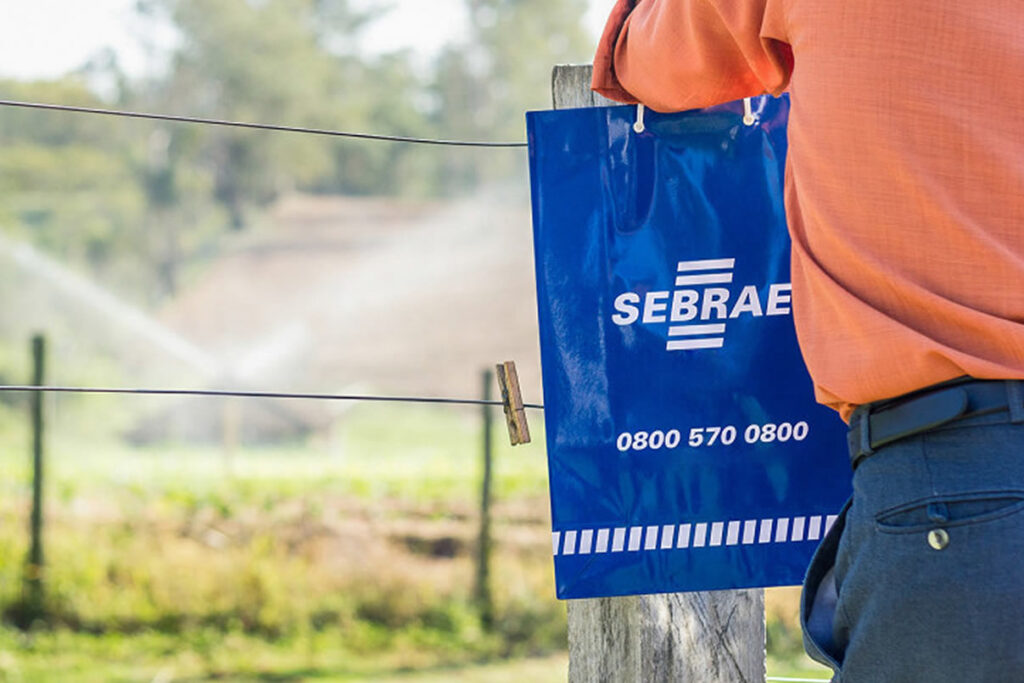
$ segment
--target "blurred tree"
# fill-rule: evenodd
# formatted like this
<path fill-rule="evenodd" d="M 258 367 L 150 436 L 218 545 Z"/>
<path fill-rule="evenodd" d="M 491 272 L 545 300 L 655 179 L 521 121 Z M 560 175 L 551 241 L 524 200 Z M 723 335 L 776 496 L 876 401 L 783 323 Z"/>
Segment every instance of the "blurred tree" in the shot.
<path fill-rule="evenodd" d="M 117 122 L 111 119 L 7 108 L 0 119 L 0 145 L 5 151 L 0 157 L 0 219 L 5 230 L 70 260 L 84 263 L 97 272 L 112 267 L 124 254 L 132 252 L 141 242 L 137 227 L 145 211 L 145 199 L 132 173 L 132 153 Z M 55 102 L 86 106 L 103 106 L 98 98 L 79 80 L 68 79 L 54 82 L 21 83 L 0 80 L 0 95 L 9 99 Z"/>
<path fill-rule="evenodd" d="M 379 13 L 372 9 L 356 11 L 348 0 L 143 0 L 141 11 L 170 18 L 183 38 L 166 81 L 155 83 L 150 95 L 154 106 L 210 117 L 358 131 L 376 131 L 410 135 L 429 135 L 429 124 L 414 103 L 421 89 L 406 54 L 367 55 L 360 52 L 359 33 Z M 226 129 L 202 130 L 202 162 L 213 172 L 215 196 L 229 212 L 233 229 L 245 226 L 247 208 L 266 204 L 282 192 L 295 188 L 363 194 L 397 194 L 393 169 L 405 151 L 396 145 L 331 140 L 309 136 Z"/>
<path fill-rule="evenodd" d="M 358 35 L 374 13 L 353 10 L 346 0 L 140 0 L 139 11 L 157 21 L 172 22 L 181 38 L 164 77 L 137 89 L 132 99 L 144 108 L 223 119 L 349 130 L 387 130 L 413 134 L 424 133 L 425 120 L 405 101 L 412 77 L 406 60 L 400 56 L 385 56 L 369 61 L 358 52 Z M 201 251 L 206 233 L 191 223 L 203 211 L 181 216 L 181 183 L 192 177 L 209 184 L 211 197 L 225 212 L 229 229 L 239 230 L 250 224 L 253 211 L 292 189 L 321 192 L 395 194 L 396 149 L 392 146 L 286 133 L 173 125 L 155 139 L 145 174 L 153 238 L 150 245 L 164 293 L 173 293 L 180 278 L 178 271 L 191 252 Z"/>
<path fill-rule="evenodd" d="M 359 21 L 345 9 L 343 0 L 267 0 L 261 3 L 244 0 L 146 0 L 139 3 L 140 11 L 154 15 L 164 13 L 180 31 L 181 41 L 165 81 L 156 83 L 148 97 L 160 110 L 184 112 L 199 116 L 250 121 L 276 121 L 312 126 L 329 124 L 337 108 L 328 100 L 336 88 L 337 66 L 318 40 L 337 41 Z M 267 203 L 281 191 L 304 181 L 308 182 L 328 171 L 331 159 L 322 141 L 311 137 L 208 127 L 199 134 L 200 145 L 194 149 L 213 176 L 215 197 L 227 209 L 233 229 L 243 228 L 247 206 Z"/>
<path fill-rule="evenodd" d="M 588 0 L 465 0 L 471 30 L 468 42 L 445 49 L 436 64 L 433 92 L 438 104 L 436 119 L 442 134 L 469 138 L 512 140 L 525 138 L 524 111 L 550 108 L 550 73 L 554 64 L 590 61 L 593 44 L 582 23 Z M 525 164 L 521 156 L 511 154 L 467 155 L 450 149 L 444 163 L 448 193 L 462 186 L 525 173 Z"/>
<path fill-rule="evenodd" d="M 368 51 L 361 41 L 363 29 L 388 9 L 385 5 L 351 0 L 138 0 L 139 13 L 159 26 L 172 25 L 177 34 L 164 70 L 144 81 L 126 78 L 112 53 L 100 53 L 70 78 L 55 82 L 25 83 L 0 80 L 0 94 L 8 98 L 96 106 L 112 106 L 220 118 L 416 136 L 482 140 L 523 139 L 523 110 L 548 106 L 550 68 L 555 63 L 588 59 L 590 46 L 581 22 L 587 0 L 464 0 L 470 29 L 464 40 L 447 47 L 430 66 L 414 65 L 411 52 L 383 53 Z M 153 303 L 174 295 L 189 272 L 214 254 L 221 234 L 251 225 L 259 209 L 286 191 L 399 196 L 433 196 L 463 193 L 483 183 L 526 174 L 521 152 L 443 148 L 11 109 L 0 114 L 0 219 L 5 229 L 89 269 L 103 280 L 124 282 L 136 300 Z"/>
<path fill-rule="evenodd" d="M 472 26 L 478 62 L 473 70 L 483 78 L 484 103 L 478 110 L 478 123 L 500 137 L 521 136 L 524 128 L 523 113 L 529 109 L 548 109 L 551 103 L 550 84 L 551 69 L 556 64 L 574 62 L 589 62 L 592 57 L 593 44 L 583 25 L 583 17 L 588 5 L 587 0 L 466 0 Z"/>

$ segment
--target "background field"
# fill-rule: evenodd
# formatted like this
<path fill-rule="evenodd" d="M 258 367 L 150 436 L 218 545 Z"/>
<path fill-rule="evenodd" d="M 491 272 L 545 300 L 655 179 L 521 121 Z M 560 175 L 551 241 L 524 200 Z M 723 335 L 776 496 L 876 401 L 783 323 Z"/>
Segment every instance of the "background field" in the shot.
<path fill-rule="evenodd" d="M 534 419 L 535 444 L 512 449 L 497 431 L 493 582 L 497 616 L 493 630 L 483 628 L 473 598 L 480 470 L 480 411 L 439 407 L 366 405 L 353 409 L 333 442 L 246 450 L 227 460 L 222 449 L 157 446 L 144 449 L 80 439 L 54 428 L 51 436 L 46 516 L 48 620 L 25 633 L 9 624 L 0 631 L 0 681 L 360 680 L 565 680 L 565 608 L 553 596 L 542 424 Z M 8 408 L 0 529 L 0 598 L 10 620 L 17 616 L 27 538 L 28 462 L 23 422 Z M 821 674 L 800 658 L 793 591 L 772 591 L 769 598 L 770 674 Z M 89 410 L 117 410 L 118 399 L 100 398 Z"/>

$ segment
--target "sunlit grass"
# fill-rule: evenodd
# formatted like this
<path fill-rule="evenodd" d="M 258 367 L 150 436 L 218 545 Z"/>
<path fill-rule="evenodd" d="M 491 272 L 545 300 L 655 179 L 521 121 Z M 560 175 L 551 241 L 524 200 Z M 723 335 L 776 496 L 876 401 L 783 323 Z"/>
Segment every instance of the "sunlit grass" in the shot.
<path fill-rule="evenodd" d="M 273 642 L 236 633 L 227 634 L 211 631 L 197 631 L 182 637 L 149 632 L 128 636 L 108 635 L 99 636 L 65 631 L 35 633 L 28 636 L 9 630 L 0 630 L 0 681 L 56 683 L 229 680 L 233 682 L 280 681 L 414 681 L 425 683 L 452 681 L 499 683 L 528 680 L 537 683 L 565 681 L 567 660 L 564 654 L 486 664 L 478 663 L 470 657 L 459 659 L 432 654 L 410 636 L 398 647 L 368 655 L 347 647 L 348 635 L 331 630 Z"/>
<path fill-rule="evenodd" d="M 500 412 L 494 411 L 494 438 L 497 547 L 494 582 L 499 621 L 494 633 L 483 630 L 473 603 L 473 553 L 481 467 L 480 412 L 443 407 L 366 405 L 351 410 L 329 438 L 229 451 L 220 444 L 192 445 L 168 443 L 136 449 L 111 434 L 81 436 L 71 421 L 56 419 L 49 434 L 47 469 L 47 587 L 53 627 L 25 634 L 11 628 L 0 629 L 0 681 L 185 680 L 393 680 L 442 681 L 565 680 L 565 659 L 547 655 L 566 646 L 564 605 L 554 599 L 546 513 L 546 463 L 541 443 L 513 449 L 508 445 Z M 1 426 L 4 503 L 0 503 L 0 601 L 7 606 L 19 598 L 27 542 L 28 444 L 24 428 L 9 420 Z M 769 675 L 827 679 L 827 672 L 801 654 L 793 591 L 769 591 Z M 452 543 L 451 556 L 433 557 L 405 545 L 408 537 L 427 547 L 438 540 Z M 484 665 L 477 663 L 541 654 L 540 660 Z M 534 419 L 534 440 L 543 441 L 542 425 Z M 503 542 L 505 529 L 518 534 L 518 541 Z"/>
<path fill-rule="evenodd" d="M 24 635 L 5 630 L 0 651 L 0 680 L 135 680 L 162 675 L 172 680 L 224 675 L 233 680 L 340 680 L 557 651 L 565 646 L 565 611 L 554 595 L 546 515 L 546 462 L 540 445 L 510 449 L 499 411 L 494 415 L 495 527 L 494 592 L 498 621 L 493 632 L 483 628 L 473 601 L 474 554 L 481 470 L 480 413 L 442 407 L 369 405 L 350 411 L 327 439 L 254 448 L 172 444 L 135 448 L 112 435 L 84 437 L 57 418 L 48 435 L 46 478 L 47 628 Z M 0 603 L 18 603 L 27 542 L 28 458 L 24 432 L 12 425 L 3 457 L 6 496 L 0 507 Z"/>
<path fill-rule="evenodd" d="M 352 410 L 335 428 L 330 439 L 229 450 L 219 444 L 189 445 L 171 443 L 135 448 L 114 437 L 84 439 L 55 425 L 49 436 L 48 480 L 56 495 L 66 499 L 89 492 L 202 497 L 230 490 L 232 497 L 252 501 L 264 495 L 288 497 L 314 493 L 368 497 L 398 497 L 422 501 L 475 501 L 479 490 L 482 442 L 480 416 L 450 407 L 365 405 Z M 494 410 L 493 443 L 497 492 L 508 497 L 543 494 L 546 490 L 547 474 L 542 425 L 535 419 L 533 444 L 512 448 L 508 442 L 500 410 Z M 11 433 L 12 448 L 5 449 L 6 489 L 14 489 L 11 483 L 28 481 L 27 441 L 22 433 Z"/>

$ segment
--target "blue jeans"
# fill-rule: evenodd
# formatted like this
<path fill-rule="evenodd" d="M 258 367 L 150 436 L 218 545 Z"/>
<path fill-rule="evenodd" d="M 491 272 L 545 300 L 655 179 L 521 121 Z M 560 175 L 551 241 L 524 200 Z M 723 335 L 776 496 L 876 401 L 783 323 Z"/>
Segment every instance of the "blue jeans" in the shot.
<path fill-rule="evenodd" d="M 860 464 L 853 476 L 854 493 L 811 561 L 800 607 L 805 646 L 811 657 L 833 668 L 836 683 L 1024 683 L 1024 424 L 1012 422 L 1007 412 L 966 419 L 885 446 Z"/>

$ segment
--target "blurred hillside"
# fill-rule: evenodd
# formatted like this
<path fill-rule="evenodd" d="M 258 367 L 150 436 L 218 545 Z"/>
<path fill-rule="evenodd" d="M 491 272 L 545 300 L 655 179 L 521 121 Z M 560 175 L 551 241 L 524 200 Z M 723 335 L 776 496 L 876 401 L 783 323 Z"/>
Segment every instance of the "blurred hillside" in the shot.
<path fill-rule="evenodd" d="M 480 390 L 479 370 L 502 360 L 516 359 L 528 399 L 540 400 L 540 380 L 529 213 L 519 192 L 506 190 L 481 191 L 477 196 L 456 201 L 401 202 L 367 198 L 339 198 L 292 195 L 277 203 L 267 215 L 267 227 L 227 240 L 220 256 L 189 286 L 165 306 L 158 317 L 167 328 L 201 349 L 216 364 L 215 381 L 224 386 L 254 388 L 276 387 L 296 391 L 342 392 L 368 389 L 376 393 L 430 396 L 477 397 Z M 349 406 L 320 402 L 270 405 L 248 402 L 240 404 L 242 432 L 250 437 L 283 438 L 329 429 Z M 172 435 L 216 439 L 222 434 L 221 417 L 187 398 L 151 416 L 134 434 L 145 441 Z M 189 425 L 187 434 L 167 432 L 172 425 Z"/>
<path fill-rule="evenodd" d="M 457 396 L 477 396 L 480 368 L 508 358 L 518 361 L 527 398 L 540 399 L 525 151 L 397 144 L 5 108 L 0 113 L 0 263 L 0 289 L 13 304 L 0 313 L 0 380 L 23 382 L 25 338 L 37 328 L 52 333 L 52 379 L 64 383 L 213 386 L 332 392 L 360 387 L 388 393 Z M 96 58 L 58 82 L 0 81 L 2 98 L 445 139 L 523 140 L 523 111 L 548 106 L 550 68 L 555 63 L 586 60 L 592 48 L 583 24 L 587 0 L 464 0 L 470 30 L 425 67 L 407 51 L 383 52 L 367 45 L 366 36 L 386 4 L 342 0 L 141 0 L 138 21 L 174 31 L 179 37 L 166 57 L 167 70 L 143 79 L 126 76 L 113 58 Z M 296 406 L 263 411 L 278 433 L 322 429 L 337 417 L 333 406 Z M 169 401 L 146 419 L 159 422 L 179 412 Z"/>
<path fill-rule="evenodd" d="M 452 148 L 343 139 L 5 108 L 0 114 L 0 224 L 5 232 L 49 252 L 148 308 L 163 303 L 215 258 L 225 236 L 251 230 L 278 199 L 291 193 L 430 199 L 459 198 L 496 183 L 525 178 L 525 154 L 520 150 Z M 429 138 L 472 140 L 524 140 L 523 111 L 549 106 L 549 72 L 554 63 L 585 59 L 591 51 L 581 22 L 586 0 L 465 0 L 471 29 L 461 42 L 447 46 L 425 70 L 407 53 L 361 53 L 362 36 L 384 6 L 336 0 L 142 0 L 138 5 L 143 20 L 173 27 L 181 39 L 168 58 L 166 73 L 135 81 L 120 71 L 115 59 L 95 60 L 61 82 L 0 81 L 1 98 L 158 112 Z"/>
<path fill-rule="evenodd" d="M 268 218 L 273 227 L 229 241 L 221 256 L 162 310 L 160 320 L 221 360 L 225 374 L 242 383 L 286 384 L 302 391 L 364 383 L 396 390 L 442 395 L 476 395 L 479 383 L 475 370 L 504 358 L 521 359 L 523 372 L 532 380 L 528 387 L 537 391 L 538 360 L 530 220 L 524 198 L 516 192 L 491 191 L 452 202 L 397 202 L 372 199 L 289 196 L 273 207 Z"/>

